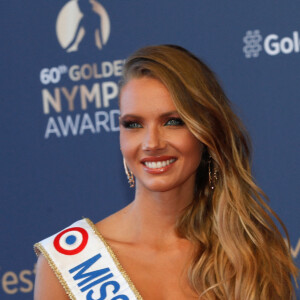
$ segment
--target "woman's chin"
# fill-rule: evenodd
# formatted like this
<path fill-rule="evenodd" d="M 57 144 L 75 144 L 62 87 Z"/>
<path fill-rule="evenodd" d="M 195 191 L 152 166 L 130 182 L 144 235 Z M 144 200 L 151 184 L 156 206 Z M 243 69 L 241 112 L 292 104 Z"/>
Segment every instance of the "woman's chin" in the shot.
<path fill-rule="evenodd" d="M 137 183 L 137 189 L 146 189 L 147 191 L 154 192 L 167 192 L 177 188 L 177 184 L 176 186 L 175 184 L 170 182 L 166 182 L 162 180 L 157 180 L 158 179 L 150 181 L 141 183 Z"/>

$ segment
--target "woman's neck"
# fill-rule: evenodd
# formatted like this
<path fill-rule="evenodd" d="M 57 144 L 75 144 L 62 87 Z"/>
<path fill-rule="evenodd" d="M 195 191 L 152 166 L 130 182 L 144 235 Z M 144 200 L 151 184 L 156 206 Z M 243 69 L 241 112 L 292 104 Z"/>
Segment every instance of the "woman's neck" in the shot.
<path fill-rule="evenodd" d="M 150 191 L 143 187 L 137 186 L 135 199 L 125 210 L 124 218 L 126 219 L 126 223 L 130 229 L 132 237 L 132 240 L 136 241 L 137 243 L 150 244 L 154 246 L 166 246 L 177 241 L 180 239 L 176 231 L 176 223 L 183 211 L 191 202 L 193 198 L 193 188 L 179 188 L 168 191 L 160 192 L 156 192 Z"/>
<path fill-rule="evenodd" d="M 172 247 L 176 247 L 189 242 L 178 236 L 176 229 L 176 223 L 183 211 L 191 202 L 194 196 L 194 179 L 180 186 L 166 191 L 156 191 L 150 190 L 143 186 L 137 183 L 135 198 L 133 202 L 118 212 L 99 222 L 97 226 L 100 232 L 108 239 L 115 242 L 119 242 L 136 246 L 141 246 L 150 247 L 154 249 L 159 249 Z"/>

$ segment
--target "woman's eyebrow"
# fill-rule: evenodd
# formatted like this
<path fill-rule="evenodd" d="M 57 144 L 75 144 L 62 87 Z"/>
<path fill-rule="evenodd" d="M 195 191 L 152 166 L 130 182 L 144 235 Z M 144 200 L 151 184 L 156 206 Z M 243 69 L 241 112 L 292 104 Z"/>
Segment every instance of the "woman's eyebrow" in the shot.
<path fill-rule="evenodd" d="M 127 118 L 135 118 L 142 119 L 143 117 L 139 115 L 133 114 L 123 114 L 125 115 L 120 115 L 120 119 Z M 161 118 L 166 117 L 173 115 L 178 115 L 178 113 L 175 109 L 174 111 L 166 112 L 158 116 Z"/>
<path fill-rule="evenodd" d="M 132 114 L 123 114 L 125 115 L 120 115 L 119 119 L 120 118 L 121 119 L 130 118 L 141 119 L 142 117 L 138 115 Z"/>
<path fill-rule="evenodd" d="M 167 112 L 160 115 L 160 117 L 166 117 L 174 115 L 180 115 L 177 113 L 179 112 L 175 110 L 173 111 Z"/>

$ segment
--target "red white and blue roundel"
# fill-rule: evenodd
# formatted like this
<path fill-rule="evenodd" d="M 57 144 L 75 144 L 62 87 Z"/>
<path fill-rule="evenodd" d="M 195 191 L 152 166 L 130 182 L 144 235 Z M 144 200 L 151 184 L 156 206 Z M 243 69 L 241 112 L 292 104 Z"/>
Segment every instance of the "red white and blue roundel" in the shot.
<path fill-rule="evenodd" d="M 86 230 L 80 227 L 73 227 L 65 230 L 59 233 L 55 238 L 53 243 L 56 250 L 61 253 L 65 255 L 74 255 L 79 253 L 86 247 L 88 240 L 88 234 Z"/>

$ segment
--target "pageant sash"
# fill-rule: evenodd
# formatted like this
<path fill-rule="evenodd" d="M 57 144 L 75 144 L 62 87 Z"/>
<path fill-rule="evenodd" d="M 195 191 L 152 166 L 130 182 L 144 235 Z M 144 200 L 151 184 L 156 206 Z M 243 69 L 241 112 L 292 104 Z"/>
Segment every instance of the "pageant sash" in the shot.
<path fill-rule="evenodd" d="M 68 295 L 73 300 L 142 300 L 142 298 L 132 283 L 113 252 L 106 242 L 89 219 L 83 219 L 73 224 L 59 233 L 44 240 L 34 246 L 37 254 L 42 253 L 45 257 Z"/>

